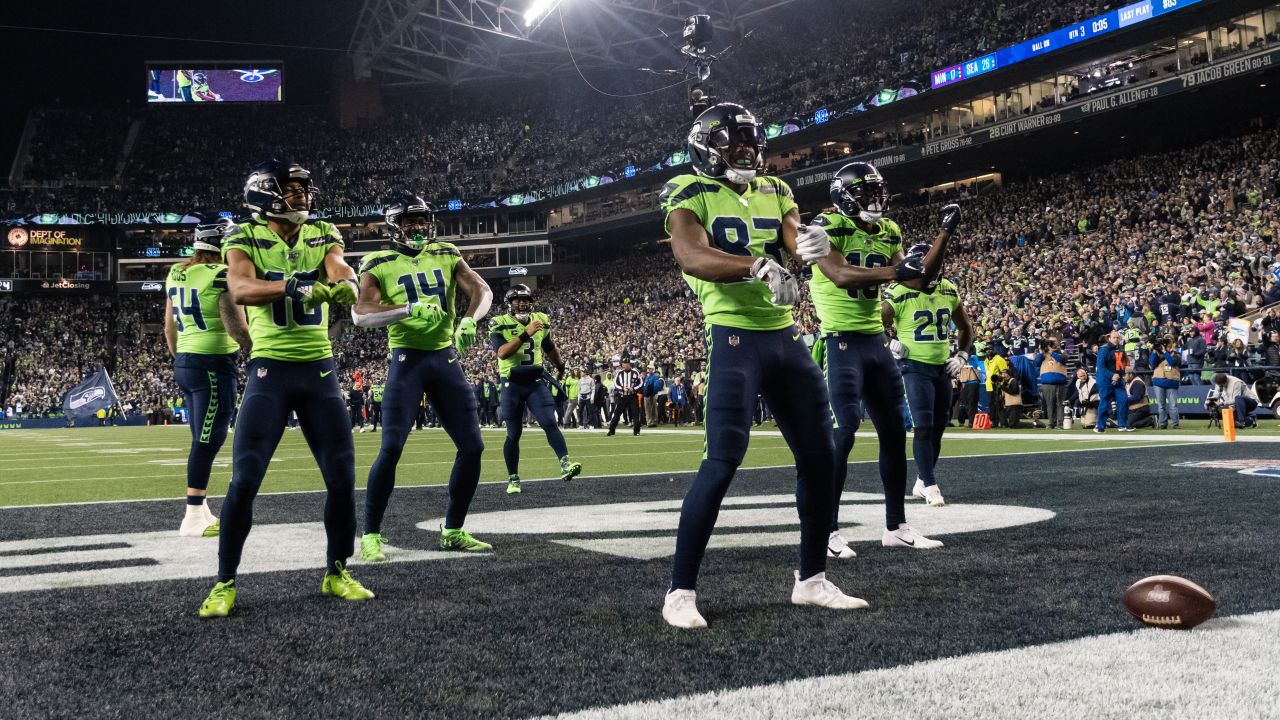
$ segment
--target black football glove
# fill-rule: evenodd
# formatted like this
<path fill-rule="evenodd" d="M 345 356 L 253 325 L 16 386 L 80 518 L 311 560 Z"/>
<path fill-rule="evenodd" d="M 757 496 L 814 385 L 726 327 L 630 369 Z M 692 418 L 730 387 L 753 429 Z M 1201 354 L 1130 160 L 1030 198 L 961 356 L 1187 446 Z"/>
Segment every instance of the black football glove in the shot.
<path fill-rule="evenodd" d="M 953 203 L 947 205 L 942 208 L 942 213 L 941 228 L 950 234 L 954 234 L 955 230 L 961 219 L 961 210 L 958 204 Z"/>
<path fill-rule="evenodd" d="M 924 276 L 924 256 L 912 254 L 905 257 L 902 262 L 894 267 L 895 279 L 899 282 L 903 282 L 920 278 Z"/>

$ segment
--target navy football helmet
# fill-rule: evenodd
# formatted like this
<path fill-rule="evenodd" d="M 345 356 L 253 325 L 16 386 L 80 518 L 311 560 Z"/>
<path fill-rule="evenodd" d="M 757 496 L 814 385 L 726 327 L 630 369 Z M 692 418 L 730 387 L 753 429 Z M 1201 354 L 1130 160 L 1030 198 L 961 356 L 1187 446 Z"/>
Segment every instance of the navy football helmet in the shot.
<path fill-rule="evenodd" d="M 384 218 L 393 242 L 417 252 L 435 239 L 438 233 L 434 207 L 430 203 L 415 195 L 406 193 L 385 209 Z M 423 226 L 425 220 L 425 230 L 406 231 L 405 226 L 417 228 Z"/>
<path fill-rule="evenodd" d="M 919 258 L 920 262 L 923 263 L 924 258 L 932 247 L 930 243 L 918 242 L 910 246 L 904 257 L 907 258 Z M 931 292 L 941 283 L 942 276 L 940 271 L 934 278 L 925 285 L 926 289 Z"/>
<path fill-rule="evenodd" d="M 282 220 L 298 225 L 305 223 L 309 218 L 319 191 L 312 181 L 310 172 L 298 164 L 286 159 L 271 159 L 255 167 L 248 176 L 244 188 L 245 205 L 257 216 Z M 305 207 L 297 207 L 298 199 L 288 202 L 284 195 L 284 188 L 290 183 L 299 183 L 304 189 Z"/>
<path fill-rule="evenodd" d="M 230 217 L 218 217 L 201 217 L 201 222 L 195 227 L 192 246 L 194 250 L 199 251 L 203 250 L 220 254 L 222 241 L 236 225 Z"/>
<path fill-rule="evenodd" d="M 852 218 L 858 218 L 867 223 L 874 223 L 880 219 L 887 208 L 889 195 L 887 185 L 883 177 L 875 167 L 866 162 L 853 162 L 841 168 L 833 177 L 830 184 L 830 197 L 832 202 L 842 215 Z"/>
<path fill-rule="evenodd" d="M 694 122 L 687 139 L 687 150 L 692 164 L 697 174 L 711 178 L 722 178 L 735 184 L 747 184 L 764 170 L 767 143 L 764 131 L 750 111 L 735 103 L 720 103 L 703 111 Z"/>
<path fill-rule="evenodd" d="M 192 77 L 194 83 L 198 85 L 207 85 L 207 75 L 203 72 L 195 72 Z"/>
<path fill-rule="evenodd" d="M 521 323 L 527 323 L 530 317 L 529 313 L 532 309 L 533 297 L 532 291 L 526 284 L 513 284 L 504 295 L 504 301 L 508 306 L 514 317 Z M 524 307 L 518 308 L 514 305 L 518 301 L 525 301 Z"/>

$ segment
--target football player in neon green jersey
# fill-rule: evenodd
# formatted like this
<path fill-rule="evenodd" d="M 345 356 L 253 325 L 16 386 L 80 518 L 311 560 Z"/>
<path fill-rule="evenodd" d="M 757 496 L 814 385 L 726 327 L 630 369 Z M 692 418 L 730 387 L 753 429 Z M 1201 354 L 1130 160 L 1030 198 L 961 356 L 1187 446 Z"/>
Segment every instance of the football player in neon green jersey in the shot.
<path fill-rule="evenodd" d="M 227 291 L 227 268 L 221 261 L 221 243 L 223 235 L 232 225 L 230 219 L 198 224 L 193 237 L 193 255 L 187 260 L 172 267 L 167 277 L 164 328 L 167 347 L 174 360 L 174 374 L 189 409 L 192 440 L 187 467 L 186 513 L 178 533 L 187 537 L 215 537 L 220 532 L 217 520 L 208 507 L 206 497 L 212 464 L 226 437 L 237 394 L 236 351 L 252 349 L 243 309 L 233 303 Z"/>
<path fill-rule="evenodd" d="M 757 395 L 763 394 L 795 458 L 798 475 L 796 494 L 801 523 L 800 565 L 791 594 L 792 603 L 848 610 L 868 607 L 864 601 L 844 594 L 825 577 L 827 528 L 832 512 L 831 476 L 834 460 L 827 395 L 820 371 L 809 358 L 800 330 L 793 325 L 792 306 L 799 301 L 799 284 L 785 266 L 783 251 L 806 262 L 816 262 L 830 254 L 831 242 L 820 229 L 801 230 L 798 210 L 789 187 L 777 178 L 762 176 L 766 146 L 763 130 L 750 111 L 733 103 L 720 103 L 700 113 L 686 139 L 695 174 L 676 176 L 659 193 L 674 256 L 701 304 L 706 323 L 707 366 L 704 457 L 682 507 L 671 582 L 663 607 L 663 618 L 674 627 L 699 628 L 707 625 L 696 606 L 696 585 L 699 568 L 724 497 L 745 454 Z"/>
<path fill-rule="evenodd" d="M 374 596 L 349 574 L 345 564 L 354 551 L 355 519 L 354 484 L 354 447 L 328 335 L 328 303 L 354 305 L 357 285 L 354 272 L 343 259 L 344 243 L 338 229 L 326 222 L 309 220 L 317 190 L 307 169 L 286 160 L 271 160 L 253 169 L 244 188 L 245 205 L 253 212 L 253 220 L 239 224 L 224 238 L 222 252 L 228 265 L 227 288 L 235 303 L 248 307 L 249 331 L 253 345 L 234 441 L 232 482 L 222 506 L 218 580 L 199 611 L 202 617 L 224 617 L 234 609 L 238 565 L 251 524 L 253 503 L 291 412 L 295 412 L 321 472 L 328 493 L 323 520 L 327 536 L 326 569 L 320 593 L 349 600 L 364 600 Z"/>
<path fill-rule="evenodd" d="M 950 420 L 951 398 L 951 377 L 956 377 L 967 364 L 974 333 L 954 283 L 940 276 L 934 282 L 925 282 L 923 278 L 889 285 L 885 291 L 882 306 L 882 318 L 886 326 L 892 328 L 900 346 L 901 366 L 908 404 L 915 429 L 913 440 L 913 452 L 918 472 L 912 495 L 923 499 L 931 506 L 943 506 L 945 502 L 935 480 L 934 469 L 939 456 L 942 436 Z M 953 326 L 958 350 L 952 357 L 950 340 Z M 911 254 L 925 255 L 928 247 L 919 245 L 912 248 Z"/>
<path fill-rule="evenodd" d="M 475 342 L 477 321 L 487 313 L 493 297 L 489 286 L 463 259 L 455 246 L 436 240 L 435 208 L 418 196 L 407 195 L 389 207 L 384 215 L 392 240 L 391 249 L 367 254 L 361 264 L 359 301 L 352 309 L 353 322 L 360 327 L 387 327 L 391 361 L 385 388 L 378 393 L 384 413 L 381 449 L 370 470 L 366 495 L 365 531 L 361 538 L 362 559 L 369 561 L 386 560 L 382 522 L 395 482 L 396 469 L 424 393 L 457 449 L 449 484 L 448 505 L 440 541 L 442 550 L 487 551 L 492 548 L 461 529 L 479 481 L 483 448 L 475 396 L 457 360 Z M 456 299 L 458 290 L 467 296 L 468 306 L 455 331 Z"/>
<path fill-rule="evenodd" d="M 885 547 L 941 548 L 941 543 L 922 536 L 906 524 L 904 502 L 906 476 L 905 427 L 902 375 L 886 344 L 879 298 L 879 285 L 884 282 L 938 277 L 947 241 L 959 220 L 959 207 L 950 206 L 942 229 L 926 253 L 906 256 L 901 252 L 901 229 L 883 215 L 889 200 L 887 184 L 875 166 L 857 161 L 838 170 L 828 190 L 836 211 L 819 214 L 810 225 L 824 230 L 835 250 L 814 268 L 810 288 L 821 329 L 826 380 L 834 426 L 835 456 L 833 483 L 837 499 L 842 495 L 856 432 L 861 422 L 864 403 L 876 428 L 879 444 L 879 470 L 886 497 L 886 527 L 881 540 Z M 839 531 L 837 502 L 831 519 L 827 550 L 831 557 L 852 558 L 855 554 Z M 850 272 L 860 266 L 861 273 Z"/>
<path fill-rule="evenodd" d="M 562 480 L 568 481 L 580 474 L 583 467 L 570 459 L 566 442 L 556 420 L 556 406 L 551 393 L 551 384 L 555 382 L 545 370 L 543 362 L 544 355 L 556 369 L 559 376 L 564 377 L 565 366 L 551 337 L 551 323 L 548 314 L 533 311 L 533 291 L 525 284 L 515 284 L 503 296 L 510 312 L 493 318 L 490 324 L 490 343 L 498 358 L 501 385 L 499 418 L 505 422 L 506 430 L 503 452 L 508 475 L 507 494 L 521 493 L 519 473 L 520 440 L 526 408 L 533 414 L 560 463 Z"/>

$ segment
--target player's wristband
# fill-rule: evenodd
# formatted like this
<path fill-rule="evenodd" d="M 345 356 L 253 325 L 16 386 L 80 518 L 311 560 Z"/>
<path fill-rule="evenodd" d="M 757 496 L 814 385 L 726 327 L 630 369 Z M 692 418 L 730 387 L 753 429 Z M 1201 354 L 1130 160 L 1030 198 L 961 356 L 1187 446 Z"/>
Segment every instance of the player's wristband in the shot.
<path fill-rule="evenodd" d="M 349 278 L 343 278 L 337 282 L 345 283 L 349 284 L 356 293 L 359 294 L 359 286 L 357 282 Z M 338 283 L 331 283 L 331 285 L 335 285 Z"/>
<path fill-rule="evenodd" d="M 530 339 L 530 335 L 526 332 L 522 332 L 517 338 L 522 342 L 528 341 Z"/>

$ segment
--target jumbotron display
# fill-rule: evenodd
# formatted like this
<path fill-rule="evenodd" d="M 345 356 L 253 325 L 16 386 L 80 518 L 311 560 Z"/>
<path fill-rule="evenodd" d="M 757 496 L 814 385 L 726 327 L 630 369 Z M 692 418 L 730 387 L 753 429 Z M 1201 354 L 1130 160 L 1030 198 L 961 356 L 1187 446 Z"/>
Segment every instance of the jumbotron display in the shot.
<path fill-rule="evenodd" d="M 210 63 L 206 62 L 172 63 L 147 63 L 147 103 L 277 103 L 283 101 L 283 63 L 254 61 L 239 63 Z"/>
<path fill-rule="evenodd" d="M 1024 60 L 1057 50 L 1115 30 L 1121 29 L 1200 2 L 1200 0 L 1143 0 L 1109 12 L 953 66 L 931 73 L 931 87 L 935 89 L 1002 68 Z"/>

